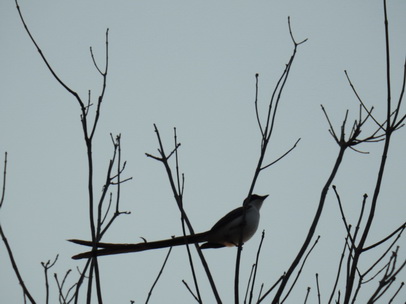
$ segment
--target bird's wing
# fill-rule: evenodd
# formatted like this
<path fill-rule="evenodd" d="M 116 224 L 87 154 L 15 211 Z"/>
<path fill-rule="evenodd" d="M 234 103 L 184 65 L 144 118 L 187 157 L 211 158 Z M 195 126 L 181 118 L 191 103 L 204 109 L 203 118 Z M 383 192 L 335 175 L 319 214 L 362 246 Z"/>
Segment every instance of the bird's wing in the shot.
<path fill-rule="evenodd" d="M 243 207 L 239 207 L 233 210 L 228 213 L 217 222 L 214 225 L 211 229 L 210 231 L 214 231 L 221 228 L 230 223 L 235 219 L 239 217 L 243 216 L 244 209 Z"/>

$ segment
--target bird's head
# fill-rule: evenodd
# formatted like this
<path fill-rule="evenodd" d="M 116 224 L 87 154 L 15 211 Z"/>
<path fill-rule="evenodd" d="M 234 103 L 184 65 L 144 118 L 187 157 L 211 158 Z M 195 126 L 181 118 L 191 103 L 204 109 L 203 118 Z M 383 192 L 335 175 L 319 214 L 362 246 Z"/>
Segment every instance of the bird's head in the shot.
<path fill-rule="evenodd" d="M 259 210 L 261 208 L 263 201 L 269 196 L 267 195 L 262 196 L 255 194 L 250 195 L 252 196 L 247 197 L 244 201 L 243 206 L 246 207 L 252 204 L 253 205 Z"/>

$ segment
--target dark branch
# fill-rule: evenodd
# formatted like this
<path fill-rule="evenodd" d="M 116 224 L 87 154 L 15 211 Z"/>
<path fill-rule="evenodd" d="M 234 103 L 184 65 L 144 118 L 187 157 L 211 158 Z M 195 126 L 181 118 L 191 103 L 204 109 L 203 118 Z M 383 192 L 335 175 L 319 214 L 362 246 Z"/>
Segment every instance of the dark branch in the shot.
<path fill-rule="evenodd" d="M 294 149 L 295 149 L 297 145 L 301 139 L 302 138 L 299 138 L 292 147 L 281 156 L 274 161 L 267 165 L 259 169 L 262 170 L 263 170 L 273 165 L 282 159 Z"/>
<path fill-rule="evenodd" d="M 172 250 L 172 247 L 170 247 L 167 254 L 165 258 L 162 266 L 148 294 L 148 296 L 145 303 L 148 303 L 153 291 L 153 290 L 162 274 L 168 260 L 170 254 Z"/>

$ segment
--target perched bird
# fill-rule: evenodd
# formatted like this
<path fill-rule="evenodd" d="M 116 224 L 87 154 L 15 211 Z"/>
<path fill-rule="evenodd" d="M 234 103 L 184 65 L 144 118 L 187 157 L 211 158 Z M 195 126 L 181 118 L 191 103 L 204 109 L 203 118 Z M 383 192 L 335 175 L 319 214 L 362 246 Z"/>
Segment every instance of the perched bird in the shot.
<path fill-rule="evenodd" d="M 260 218 L 260 209 L 264 201 L 269 195 L 261 196 L 254 194 L 244 200 L 243 206 L 235 209 L 230 212 L 223 217 L 208 231 L 191 235 L 176 237 L 168 239 L 150 242 L 144 242 L 135 244 L 115 243 L 97 243 L 98 250 L 85 252 L 71 257 L 75 259 L 89 258 L 93 256 L 99 256 L 133 252 L 190 244 L 199 243 L 204 243 L 199 248 L 217 248 L 234 246 L 238 246 L 242 235 L 242 243 L 248 241 L 255 233 L 258 227 Z M 93 242 L 74 239 L 68 240 L 77 244 L 88 246 L 93 246 Z"/>

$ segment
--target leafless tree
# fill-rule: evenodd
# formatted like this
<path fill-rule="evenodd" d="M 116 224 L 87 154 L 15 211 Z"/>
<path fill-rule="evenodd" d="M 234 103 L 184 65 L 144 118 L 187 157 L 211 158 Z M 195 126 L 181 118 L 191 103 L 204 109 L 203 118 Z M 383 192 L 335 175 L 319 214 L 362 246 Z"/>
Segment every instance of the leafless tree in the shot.
<path fill-rule="evenodd" d="M 388 18 L 386 0 L 383 3 L 386 51 L 386 115 L 382 122 L 369 105 L 361 98 L 346 70 L 345 75 L 359 103 L 358 118 L 349 125 L 349 110 L 345 113 L 342 123 L 338 130 L 333 125 L 326 109 L 322 105 L 322 111 L 326 118 L 330 133 L 338 147 L 336 160 L 332 166 L 330 174 L 321 190 L 319 202 L 307 234 L 300 249 L 286 271 L 269 280 L 274 280 L 270 288 L 265 288 L 265 283 L 260 283 L 259 294 L 254 296 L 254 289 L 258 283 L 256 279 L 264 236 L 263 234 L 246 288 L 244 303 L 260 303 L 267 300 L 275 304 L 280 304 L 286 301 L 295 287 L 307 260 L 320 239 L 314 234 L 321 218 L 329 189 L 333 189 L 346 233 L 335 281 L 332 285 L 327 303 L 356 303 L 361 290 L 366 282 L 377 281 L 377 286 L 370 295 L 367 303 L 375 303 L 385 294 L 391 294 L 390 303 L 402 292 L 403 282 L 395 288 L 395 278 L 404 269 L 406 261 L 398 261 L 399 241 L 406 227 L 406 223 L 399 223 L 382 240 L 368 245 L 367 240 L 373 225 L 393 133 L 403 127 L 406 116 L 401 110 L 404 95 L 406 78 L 406 62 L 400 92 L 394 103 L 392 95 L 393 87 L 390 75 L 391 65 Z M 121 184 L 131 179 L 122 177 L 127 162 L 121 160 L 121 135 L 111 136 L 113 149 L 106 173 L 101 193 L 97 196 L 94 175 L 93 141 L 101 114 L 107 83 L 109 60 L 108 29 L 105 36 L 105 63 L 102 69 L 96 61 L 91 47 L 90 55 L 96 69 L 101 75 L 101 90 L 94 104 L 90 90 L 85 99 L 64 82 L 54 70 L 26 24 L 17 0 L 14 0 L 24 28 L 53 78 L 78 102 L 87 158 L 88 172 L 87 180 L 89 223 L 93 251 L 97 249 L 97 245 L 119 216 L 130 212 L 120 211 Z M 360 146 L 365 143 L 383 142 L 382 154 L 372 197 L 369 202 L 367 193 L 364 195 L 355 228 L 349 221 L 343 206 L 338 188 L 333 183 L 340 168 L 345 154 L 349 149 L 362 154 Z M 307 39 L 297 42 L 288 19 L 289 31 L 293 45 L 293 51 L 275 86 L 267 106 L 267 111 L 262 113 L 258 98 L 259 75 L 256 75 L 254 108 L 261 138 L 259 143 L 260 152 L 251 183 L 247 188 L 248 197 L 252 195 L 261 172 L 267 169 L 290 153 L 298 145 L 299 139 L 280 157 L 270 162 L 265 161 L 275 126 L 276 118 L 298 49 Z M 147 153 L 147 157 L 162 163 L 181 216 L 181 223 L 184 235 L 194 233 L 193 226 L 183 207 L 184 176 L 181 172 L 179 150 L 181 146 L 174 128 L 174 146 L 166 152 L 158 127 L 154 124 L 154 129 L 158 143 L 158 155 Z M 67 283 L 71 270 L 66 271 L 62 279 L 54 275 L 60 303 L 79 303 L 80 293 L 86 280 L 86 302 L 91 303 L 93 296 L 92 291 L 95 286 L 97 302 L 102 303 L 103 298 L 98 258 L 95 256 L 88 259 L 83 269 L 79 269 L 79 277 L 72 285 Z M 23 280 L 4 232 L 0 223 L 0 233 L 13 268 L 22 288 L 25 299 L 32 303 L 36 302 Z M 221 292 L 212 275 L 208 264 L 199 246 L 194 245 L 217 303 L 222 303 Z M 190 246 L 186 245 L 188 260 L 193 277 L 193 288 L 183 281 L 186 287 L 198 303 L 203 303 Z M 241 303 L 240 294 L 240 266 L 243 243 L 241 230 L 241 237 L 237 249 L 234 282 L 234 303 Z M 383 253 L 367 270 L 361 270 L 360 264 L 365 254 L 379 248 L 385 248 Z M 46 303 L 49 303 L 49 286 L 48 271 L 57 262 L 58 256 L 52 261 L 42 262 L 45 279 Z M 0 204 L 0 209 L 5 201 L 7 162 L 7 152 L 4 161 L 2 194 Z M 171 250 L 169 250 L 161 269 L 148 295 L 147 303 L 166 264 Z M 375 125 L 375 129 L 367 135 L 360 136 L 367 122 Z M 321 293 L 318 274 L 316 274 L 317 299 L 321 304 Z M 304 301 L 308 300 L 310 289 L 308 289 Z M 169 162 L 175 158 L 174 165 Z"/>

